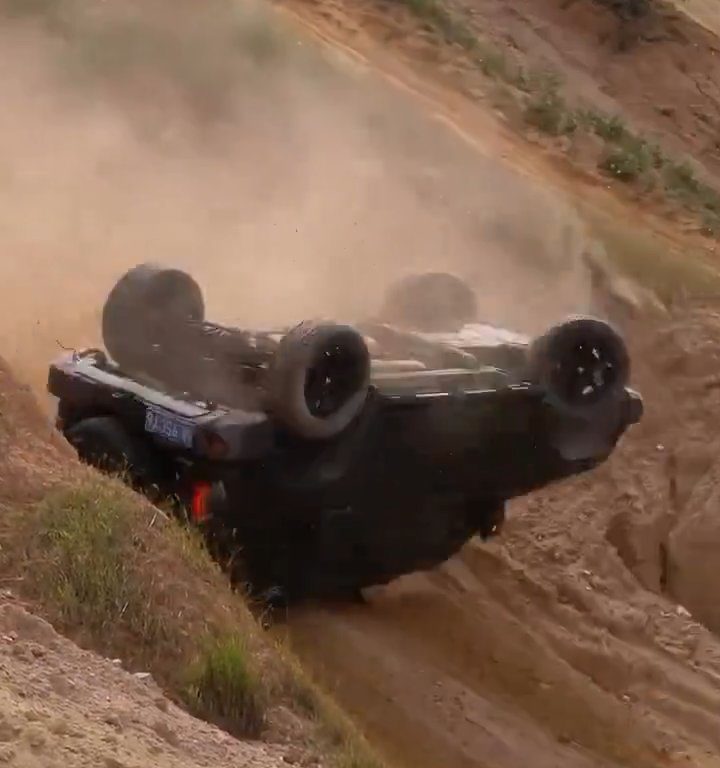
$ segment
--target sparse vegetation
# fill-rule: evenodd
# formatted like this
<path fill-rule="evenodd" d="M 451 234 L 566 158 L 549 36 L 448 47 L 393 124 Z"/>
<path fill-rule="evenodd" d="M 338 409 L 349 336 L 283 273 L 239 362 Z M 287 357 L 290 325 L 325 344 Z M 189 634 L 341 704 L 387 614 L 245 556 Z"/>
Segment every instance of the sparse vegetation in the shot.
<path fill-rule="evenodd" d="M 332 768 L 379 768 L 383 765 L 351 722 L 305 673 L 287 648 L 272 649 L 239 595 L 234 594 L 197 533 L 190 532 L 141 499 L 118 480 L 107 479 L 89 470 L 78 481 L 55 488 L 35 507 L 6 510 L 0 532 L 0 573 L 21 585 L 23 596 L 32 601 L 43 615 L 82 645 L 123 660 L 131 668 L 150 671 L 171 697 L 197 715 L 240 737 L 261 737 L 275 707 L 285 705 L 306 721 L 313 748 L 329 756 Z"/>
<path fill-rule="evenodd" d="M 442 36 L 448 42 L 459 45 L 467 50 L 475 50 L 479 45 L 479 41 L 467 24 L 455 14 L 448 10 L 440 0 L 402 0 L 415 15 L 432 25 Z"/>
<path fill-rule="evenodd" d="M 596 135 L 608 142 L 615 143 L 619 143 L 628 137 L 628 130 L 620 117 L 616 115 L 604 115 L 592 110 L 585 111 L 580 109 L 580 112 L 587 116 L 587 122 Z"/>
<path fill-rule="evenodd" d="M 468 53 L 475 67 L 486 76 L 517 90 L 524 98 L 523 118 L 527 125 L 552 137 L 588 131 L 594 133 L 607 144 L 598 166 L 599 170 L 627 184 L 648 185 L 647 171 L 657 169 L 663 178 L 663 188 L 669 198 L 698 214 L 700 232 L 710 236 L 716 235 L 720 221 L 720 192 L 699 181 L 687 163 L 678 162 L 664 156 L 660 149 L 633 132 L 618 115 L 606 114 L 598 110 L 571 106 L 562 93 L 562 82 L 557 74 L 546 70 L 528 71 L 510 61 L 504 53 L 481 39 L 472 28 L 471 24 L 446 6 L 442 0 L 401 0 L 409 9 L 426 23 L 431 24 L 446 42 L 459 45 Z M 621 0 L 608 0 L 607 5 L 622 19 L 638 18 L 647 12 L 647 2 L 625 2 Z M 499 108 L 511 100 L 505 99 L 496 103 Z"/>

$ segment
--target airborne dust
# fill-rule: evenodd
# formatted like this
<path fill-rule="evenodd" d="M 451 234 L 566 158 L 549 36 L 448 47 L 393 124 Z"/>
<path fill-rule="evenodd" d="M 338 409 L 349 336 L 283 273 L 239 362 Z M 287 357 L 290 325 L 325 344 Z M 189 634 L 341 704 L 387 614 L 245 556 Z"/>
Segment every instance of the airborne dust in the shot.
<path fill-rule="evenodd" d="M 387 282 L 413 269 L 447 269 L 463 275 L 477 288 L 486 319 L 532 332 L 564 314 L 587 309 L 587 277 L 578 258 L 588 241 L 573 210 L 460 144 L 440 125 L 347 58 L 315 47 L 267 9 L 250 4 L 168 2 L 83 4 L 38 1 L 24 4 L 4 0 L 0 38 L 0 280 L 3 293 L 0 349 L 23 377 L 42 389 L 47 362 L 60 348 L 99 343 L 99 315 L 106 292 L 125 269 L 144 260 L 186 267 L 202 285 L 212 319 L 250 325 L 283 324 L 321 315 L 349 320 L 376 310 Z"/>

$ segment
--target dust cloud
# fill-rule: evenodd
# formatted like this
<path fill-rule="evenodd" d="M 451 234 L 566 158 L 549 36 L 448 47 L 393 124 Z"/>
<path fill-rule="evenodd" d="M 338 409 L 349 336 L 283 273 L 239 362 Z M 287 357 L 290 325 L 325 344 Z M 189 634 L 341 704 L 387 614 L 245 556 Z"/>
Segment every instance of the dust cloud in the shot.
<path fill-rule="evenodd" d="M 99 316 L 106 293 L 123 270 L 142 261 L 162 262 L 189 270 L 203 287 L 211 318 L 251 326 L 279 325 L 321 315 L 348 320 L 376 311 L 387 283 L 408 271 L 443 268 L 463 275 L 477 288 L 486 319 L 532 333 L 564 314 L 588 309 L 588 279 L 579 257 L 589 243 L 581 221 L 568 206 L 471 151 L 409 101 L 336 52 L 319 50 L 267 7 L 250 4 L 168 2 L 82 4 L 38 0 L 25 4 L 4 0 L 0 36 L 0 252 L 0 351 L 35 388 L 42 389 L 48 360 L 63 346 L 75 347 L 99 342 Z"/>

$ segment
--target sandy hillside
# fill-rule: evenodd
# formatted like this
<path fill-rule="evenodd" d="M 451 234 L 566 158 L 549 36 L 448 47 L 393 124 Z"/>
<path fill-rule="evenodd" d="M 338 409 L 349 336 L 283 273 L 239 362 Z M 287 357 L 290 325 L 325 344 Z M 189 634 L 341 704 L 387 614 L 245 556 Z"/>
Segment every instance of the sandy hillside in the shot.
<path fill-rule="evenodd" d="M 191 269 L 206 288 L 212 315 L 249 324 L 285 322 L 311 312 L 357 315 L 374 308 L 384 284 L 407 270 L 443 267 L 459 271 L 475 286 L 487 317 L 533 332 L 566 313 L 597 308 L 583 256 L 627 239 L 603 240 L 588 223 L 589 206 L 619 227 L 622 219 L 648 226 L 650 264 L 674 265 L 665 282 L 679 282 L 678 254 L 716 274 L 712 240 L 683 226 L 592 173 L 580 174 L 557 163 L 557 145 L 523 139 L 462 74 L 457 47 L 439 46 L 433 29 L 420 31 L 401 3 L 284 2 L 331 45 L 324 47 L 292 23 L 273 44 L 254 27 L 244 39 L 260 57 L 239 67 L 224 15 L 200 27 L 192 13 L 170 17 L 159 0 L 127 37 L 102 37 L 92 25 L 63 29 L 17 18 L 2 31 L 0 93 L 0 139 L 9 149 L 0 178 L 0 278 L 5 291 L 0 348 L 40 394 L 47 360 L 59 347 L 97 341 L 97 313 L 109 285 L 125 267 L 151 257 Z M 636 768 L 720 766 L 720 640 L 720 621 L 710 588 L 720 556 L 714 487 L 720 407 L 717 306 L 694 307 L 681 301 L 664 317 L 613 315 L 627 334 L 648 413 L 605 468 L 511 504 L 505 537 L 492 545 L 474 544 L 437 572 L 410 576 L 369 595 L 368 606 L 310 606 L 291 612 L 288 627 L 278 627 L 398 768 Z M 566 72 L 569 83 L 674 146 L 689 147 L 712 171 L 713 95 L 701 101 L 711 121 L 689 116 L 694 82 L 717 81 L 710 33 L 664 12 L 652 22 L 674 32 L 668 40 L 638 38 L 618 57 L 617 20 L 597 3 L 498 3 L 464 0 L 461 10 L 526 60 L 545 55 Z M 142 745 L 122 763 L 215 764 L 208 756 L 254 754 L 255 747 L 235 743 L 158 702 L 150 684 L 76 650 L 8 599 L 0 607 L 3 642 L 3 666 L 14 681 L 26 678 L 45 695 L 39 718 L 26 727 L 27 702 L 7 698 L 10 749 L 41 762 L 31 743 L 65 747 L 79 723 L 88 733 L 77 753 L 101 760 L 105 736 Z M 46 447 L 50 431 L 38 412 L 14 394 L 0 409 L 28 409 L 33 444 L 11 454 L 0 482 L 0 500 L 28 491 L 41 496 L 45 479 L 64 470 L 63 456 Z M 110 701 L 113 723 L 52 688 L 53 673 L 61 662 L 77 688 Z M 124 42 L 157 77 L 125 69 Z M 67 734 L 48 725 L 58 718 L 69 724 Z M 258 746 L 271 762 L 280 753 Z M 190 38 L 195 57 L 182 57 Z M 78 675 L 87 664 L 96 676 Z"/>
<path fill-rule="evenodd" d="M 3 685 L 0 697 L 0 761 L 19 768 L 72 768 L 91 765 L 106 768 L 139 768 L 150 764 L 170 768 L 183 768 L 224 765 L 240 768 L 278 768 L 289 765 L 285 758 L 293 759 L 289 748 L 239 742 L 221 731 L 191 717 L 166 699 L 148 673 L 127 673 L 118 662 L 107 660 L 80 649 L 57 634 L 50 625 L 30 613 L 17 601 L 6 595 L 0 599 L 0 667 Z"/>

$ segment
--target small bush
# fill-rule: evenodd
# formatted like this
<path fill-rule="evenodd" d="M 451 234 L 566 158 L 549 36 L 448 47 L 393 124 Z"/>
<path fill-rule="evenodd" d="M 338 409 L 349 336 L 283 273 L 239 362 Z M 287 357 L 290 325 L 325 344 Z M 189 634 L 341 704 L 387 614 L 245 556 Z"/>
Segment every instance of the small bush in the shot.
<path fill-rule="evenodd" d="M 440 0 L 401 0 L 418 18 L 426 20 L 440 33 L 447 42 L 454 43 L 469 51 L 474 50 L 478 44 L 477 38 L 466 24 L 454 14 L 444 7 Z"/>
<path fill-rule="evenodd" d="M 189 707 L 199 716 L 216 723 L 238 737 L 258 737 L 263 730 L 267 705 L 267 695 L 261 680 L 255 669 L 253 657 L 245 641 L 236 635 L 208 641 L 189 671 L 184 697 Z"/>
<path fill-rule="evenodd" d="M 649 146 L 643 140 L 634 140 L 626 142 L 622 145 L 609 151 L 601 161 L 600 166 L 605 172 L 622 181 L 627 182 L 633 181 L 639 178 L 653 167 L 653 157 Z"/>
<path fill-rule="evenodd" d="M 554 94 L 557 95 L 562 85 L 562 79 L 559 73 L 547 70 L 529 71 L 521 68 L 516 71 L 511 84 L 526 93 Z"/>
<path fill-rule="evenodd" d="M 710 237 L 716 237 L 720 236 L 720 217 L 716 214 L 708 212 L 709 213 L 704 214 L 702 218 L 700 230 L 703 235 Z"/>
<path fill-rule="evenodd" d="M 575 130 L 577 124 L 573 116 L 568 112 L 565 101 L 556 90 L 550 89 L 541 93 L 528 104 L 525 111 L 524 118 L 527 124 L 549 135 L 556 136 L 570 133 Z"/>
<path fill-rule="evenodd" d="M 664 169 L 664 178 L 667 188 L 671 191 L 686 195 L 694 196 L 699 194 L 702 186 L 696 177 L 694 171 L 691 166 L 687 163 L 668 162 Z"/>
<path fill-rule="evenodd" d="M 628 138 L 628 131 L 620 117 L 603 115 L 599 113 L 591 111 L 589 114 L 589 119 L 594 132 L 601 138 L 608 142 L 619 143 Z"/>
<path fill-rule="evenodd" d="M 663 167 L 663 179 L 667 193 L 691 208 L 699 209 L 703 220 L 702 230 L 707 234 L 716 234 L 716 227 L 710 222 L 716 222 L 720 214 L 720 193 L 697 178 L 693 169 L 687 162 L 666 162 Z"/>
<path fill-rule="evenodd" d="M 481 70 L 487 77 L 496 78 L 506 81 L 510 79 L 509 70 L 509 66 L 506 58 L 502 53 L 488 47 L 483 46 L 481 51 L 476 59 Z"/>

